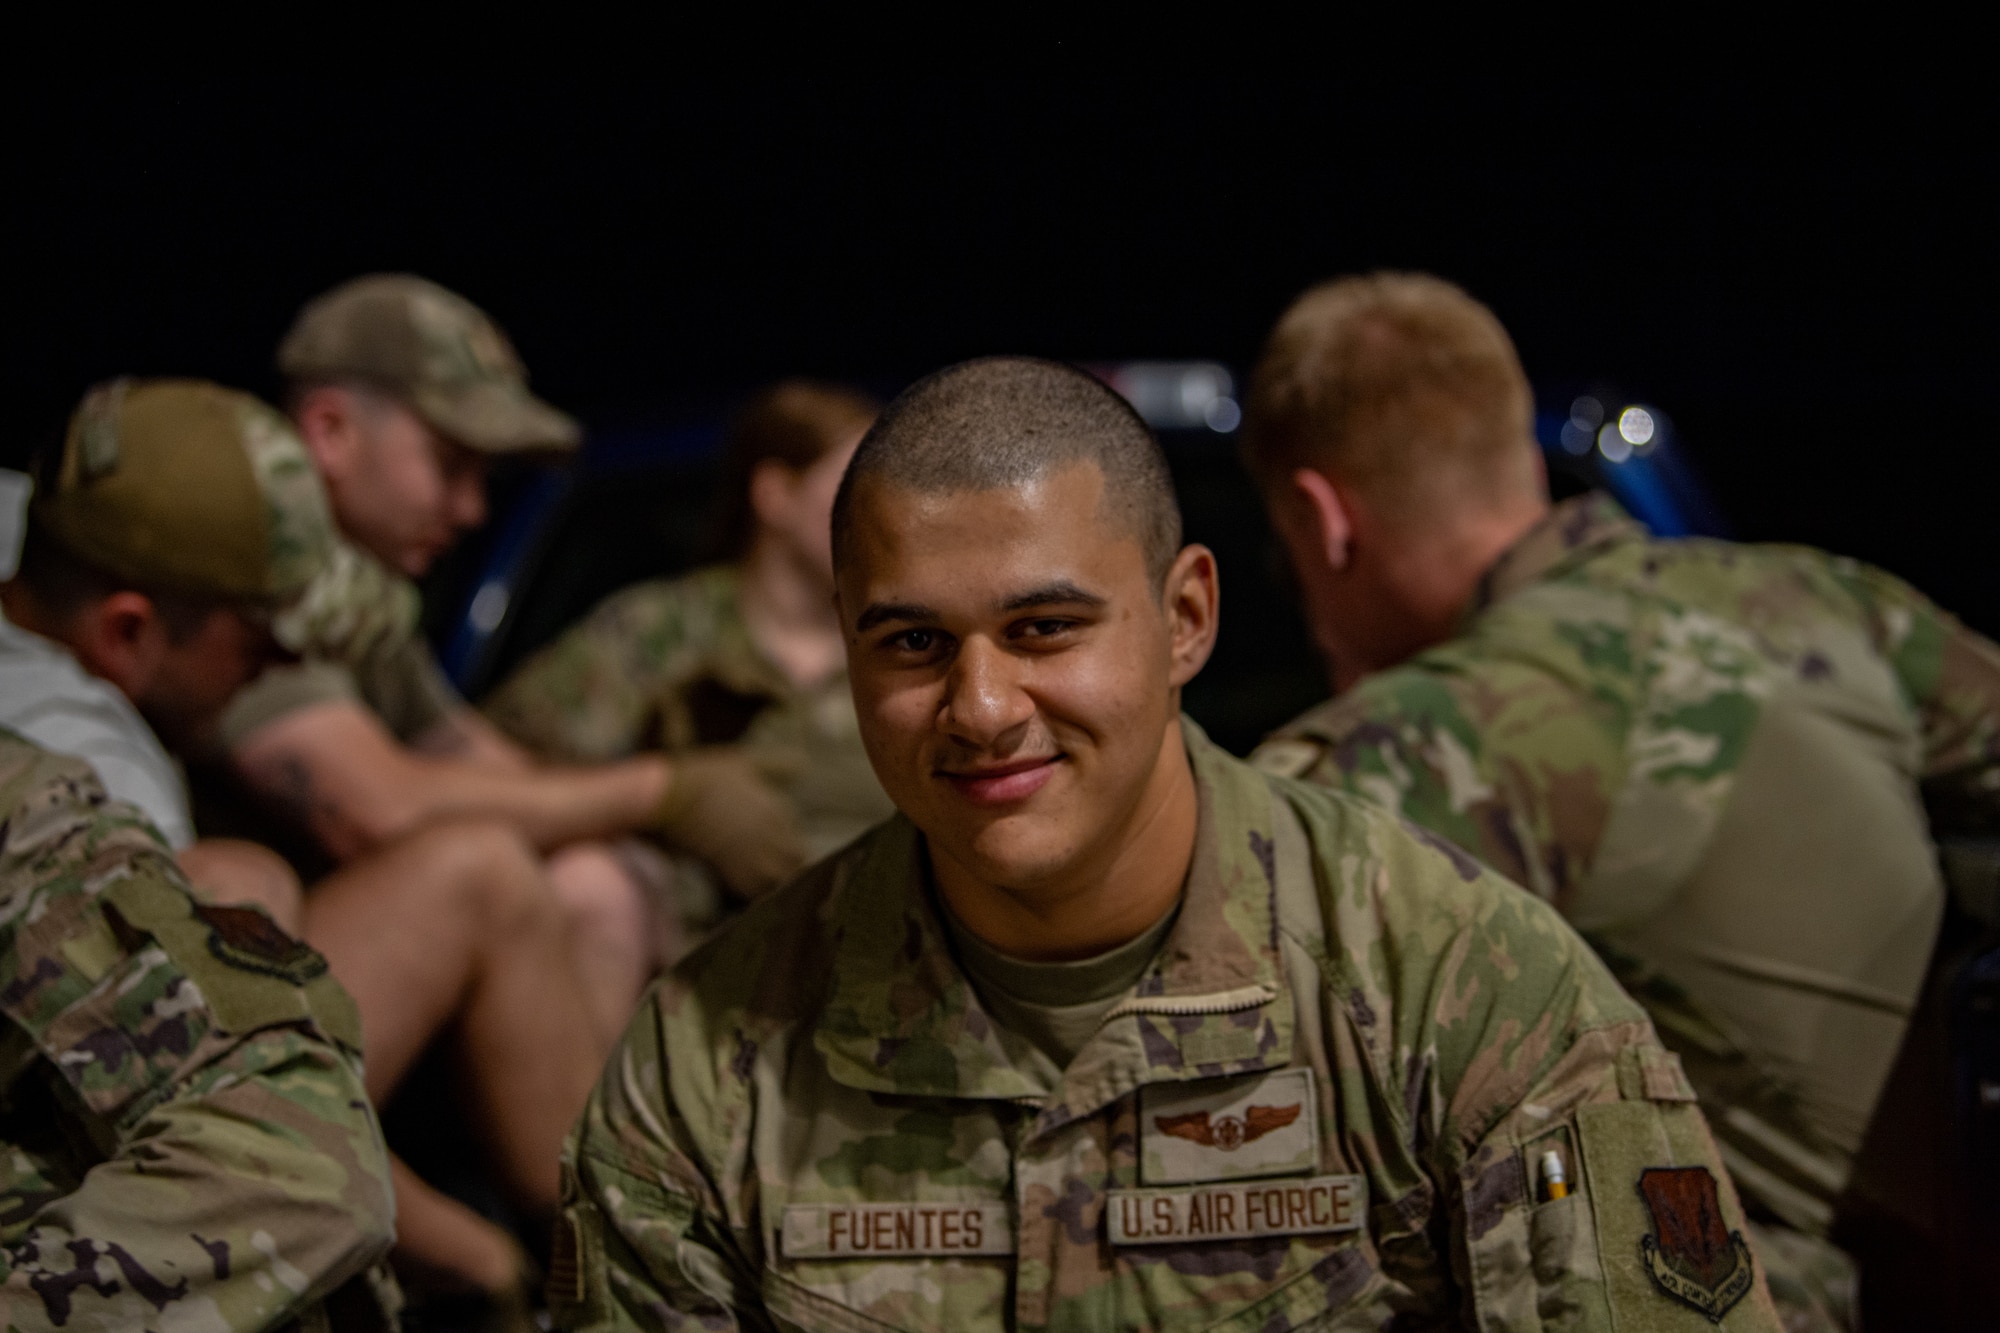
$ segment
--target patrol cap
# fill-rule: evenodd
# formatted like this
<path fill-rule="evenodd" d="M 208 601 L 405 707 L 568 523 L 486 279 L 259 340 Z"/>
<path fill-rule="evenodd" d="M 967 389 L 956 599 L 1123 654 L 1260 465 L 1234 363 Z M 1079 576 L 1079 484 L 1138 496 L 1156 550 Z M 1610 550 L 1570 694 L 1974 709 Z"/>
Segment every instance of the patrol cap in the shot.
<path fill-rule="evenodd" d="M 60 454 L 44 459 L 32 509 L 36 523 L 59 544 L 101 569 L 136 585 L 232 600 L 283 603 L 295 598 L 325 566 L 334 544 L 332 521 L 316 472 L 300 440 L 282 415 L 246 393 L 199 380 L 117 380 L 90 389 L 70 420 Z"/>
<path fill-rule="evenodd" d="M 526 370 L 499 326 L 469 301 L 428 280 L 411 275 L 379 274 L 353 279 L 306 304 L 278 349 L 277 368 L 292 383 L 352 380 L 372 385 L 403 401 L 432 428 L 458 443 L 488 453 L 574 449 L 582 437 L 577 421 L 529 392 Z"/>

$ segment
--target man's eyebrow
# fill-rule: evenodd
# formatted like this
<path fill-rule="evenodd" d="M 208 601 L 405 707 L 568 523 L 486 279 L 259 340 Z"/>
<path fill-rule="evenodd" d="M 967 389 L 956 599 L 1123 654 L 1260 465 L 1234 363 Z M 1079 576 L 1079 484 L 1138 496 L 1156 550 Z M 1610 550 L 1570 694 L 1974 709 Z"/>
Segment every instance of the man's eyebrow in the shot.
<path fill-rule="evenodd" d="M 1010 612 L 1057 604 L 1079 604 L 1092 607 L 1103 607 L 1108 599 L 1066 580 L 1059 580 L 1014 595 L 1001 604 L 1000 610 Z"/>
<path fill-rule="evenodd" d="M 920 624 L 935 623 L 941 618 L 937 611 L 921 604 L 905 603 L 874 603 L 867 607 L 857 619 L 856 632 L 866 632 L 885 623 L 904 622 Z"/>

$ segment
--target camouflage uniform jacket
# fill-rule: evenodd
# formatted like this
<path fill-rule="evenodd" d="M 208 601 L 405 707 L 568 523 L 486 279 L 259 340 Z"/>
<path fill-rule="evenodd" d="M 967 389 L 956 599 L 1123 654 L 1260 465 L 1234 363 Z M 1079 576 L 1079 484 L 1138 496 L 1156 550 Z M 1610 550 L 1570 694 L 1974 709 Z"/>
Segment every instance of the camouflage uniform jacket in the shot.
<path fill-rule="evenodd" d="M 158 836 L 131 807 L 109 801 L 86 764 L 50 755 L 0 729 L 0 1200 L 0 1328 L 241 1329 L 393 1326 L 393 1281 L 372 1268 L 394 1237 L 387 1157 L 362 1084 L 357 1013 L 316 952 L 280 933 L 261 912 L 196 903 Z"/>
<path fill-rule="evenodd" d="M 558 1318 L 577 1328 L 932 1329 L 1463 1328 L 1707 1329 L 1708 1317 L 1664 1294 L 1653 1270 L 1715 1307 L 1725 1329 L 1776 1328 L 1774 1313 L 1735 1232 L 1743 1223 L 1685 1079 L 1638 1010 L 1555 913 L 1453 849 L 1351 799 L 1253 772 L 1187 725 L 1201 818 L 1180 914 L 1157 960 L 1066 1070 L 988 1018 L 950 951 L 927 890 L 922 837 L 900 816 L 766 900 L 664 979 L 641 1009 L 565 1150 L 565 1194 L 549 1291 Z M 1575 1191 L 1553 1198 L 1542 1163 L 1551 1153 Z M 1670 1181 L 1686 1207 L 1647 1201 Z M 1698 1262 L 1683 1240 L 1697 1231 L 1709 1241 Z"/>
<path fill-rule="evenodd" d="M 1968 831 L 2000 827 L 2000 652 L 1886 573 L 1807 549 L 1652 539 L 1600 494 L 1565 502 L 1498 561 L 1454 639 L 1374 676 L 1288 725 L 1252 757 L 1260 767 L 1362 795 L 1462 844 L 1559 907 L 1601 951 L 1688 1065 L 1740 1186 L 1793 1226 L 1823 1233 L 1910 1016 L 1938 928 L 1944 898 L 1925 817 Z"/>
<path fill-rule="evenodd" d="M 864 752 L 844 669 L 805 690 L 794 685 L 755 645 L 741 616 L 739 571 L 726 565 L 632 586 L 608 598 L 581 623 L 530 659 L 485 701 L 482 709 L 500 728 L 539 756 L 573 762 L 601 762 L 655 747 L 674 752 L 700 745 L 741 743 L 791 801 L 810 854 L 819 857 L 842 846 L 893 812 Z"/>

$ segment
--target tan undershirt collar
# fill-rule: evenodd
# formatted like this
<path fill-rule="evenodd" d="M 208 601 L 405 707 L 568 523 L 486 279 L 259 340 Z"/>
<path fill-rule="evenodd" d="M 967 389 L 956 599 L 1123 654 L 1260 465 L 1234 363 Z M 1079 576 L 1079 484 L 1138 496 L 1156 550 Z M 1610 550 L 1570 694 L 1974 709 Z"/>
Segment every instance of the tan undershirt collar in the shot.
<path fill-rule="evenodd" d="M 1001 1026 L 1026 1039 L 1051 1058 L 1060 1070 L 1067 1067 L 1101 1024 L 1104 1015 L 1133 988 L 1153 962 L 1178 915 L 1179 903 L 1138 937 L 1097 956 L 1076 961 L 1045 963 L 1018 959 L 994 949 L 963 924 L 940 899 L 940 912 L 956 955 L 986 1010 Z"/>

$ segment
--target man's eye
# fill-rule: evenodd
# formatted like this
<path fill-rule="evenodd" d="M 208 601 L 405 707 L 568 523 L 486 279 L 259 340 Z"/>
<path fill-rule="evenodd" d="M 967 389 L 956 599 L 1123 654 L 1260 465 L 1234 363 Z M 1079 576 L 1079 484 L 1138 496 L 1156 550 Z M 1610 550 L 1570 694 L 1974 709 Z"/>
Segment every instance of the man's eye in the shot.
<path fill-rule="evenodd" d="M 937 632 L 928 629 L 915 629 L 905 631 L 891 638 L 889 645 L 899 650 L 921 654 L 930 652 L 937 644 Z"/>
<path fill-rule="evenodd" d="M 1057 636 L 1067 632 L 1075 627 L 1074 621 L 1052 618 L 1032 620 L 1024 623 L 1021 627 L 1022 636 L 1030 638 L 1045 638 Z"/>

